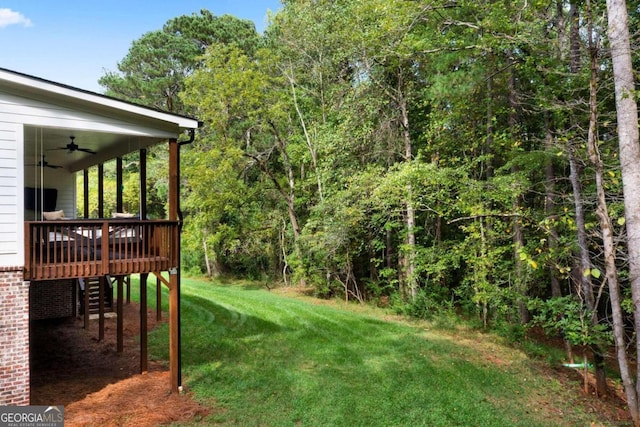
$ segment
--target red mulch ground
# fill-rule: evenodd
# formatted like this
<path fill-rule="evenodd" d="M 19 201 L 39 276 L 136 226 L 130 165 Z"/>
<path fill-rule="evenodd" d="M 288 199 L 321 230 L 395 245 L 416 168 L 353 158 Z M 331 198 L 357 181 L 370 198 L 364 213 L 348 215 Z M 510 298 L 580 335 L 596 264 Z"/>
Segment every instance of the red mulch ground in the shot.
<path fill-rule="evenodd" d="M 31 405 L 65 405 L 65 426 L 155 426 L 202 417 L 209 411 L 192 400 L 188 393 L 180 395 L 170 392 L 169 372 L 163 364 L 149 360 L 148 373 L 140 375 L 140 351 L 137 337 L 139 333 L 139 306 L 133 303 L 124 307 L 124 352 L 116 353 L 116 318 L 105 319 L 105 340 L 98 341 L 98 320 L 91 320 L 89 330 L 84 330 L 82 318 L 57 319 L 31 322 Z M 148 311 L 148 327 L 150 331 L 155 325 L 155 312 Z"/>

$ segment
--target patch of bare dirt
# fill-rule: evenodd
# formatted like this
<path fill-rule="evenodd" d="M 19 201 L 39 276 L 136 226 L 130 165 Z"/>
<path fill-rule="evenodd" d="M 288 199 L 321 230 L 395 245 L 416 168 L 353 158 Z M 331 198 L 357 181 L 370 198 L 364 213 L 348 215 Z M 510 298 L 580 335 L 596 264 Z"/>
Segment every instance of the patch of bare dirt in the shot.
<path fill-rule="evenodd" d="M 534 364 L 533 368 L 537 370 L 541 377 L 559 381 L 568 401 L 574 406 L 583 408 L 586 413 L 594 415 L 594 419 L 600 420 L 599 422 L 593 421 L 591 426 L 629 426 L 633 425 L 631 417 L 628 411 L 626 398 L 624 390 L 620 382 L 612 379 L 620 376 L 619 375 L 613 347 L 610 354 L 605 358 L 607 377 L 607 394 L 603 396 L 596 393 L 596 381 L 592 370 L 587 371 L 585 380 L 585 371 L 581 369 L 571 368 L 558 365 L 552 366 L 544 360 Z M 528 330 L 527 339 L 566 351 L 565 344 L 560 337 L 549 336 L 537 326 Z M 572 351 L 577 363 L 582 361 L 582 348 L 573 348 Z M 592 360 L 591 355 L 588 360 Z"/>
<path fill-rule="evenodd" d="M 148 361 L 148 373 L 140 374 L 139 318 L 139 306 L 133 303 L 124 307 L 124 350 L 121 354 L 116 351 L 116 317 L 105 319 L 105 338 L 99 342 L 98 320 L 91 320 L 89 330 L 84 330 L 82 318 L 55 319 L 31 322 L 31 405 L 65 405 L 65 426 L 156 426 L 205 416 L 209 410 L 194 402 L 188 393 L 184 394 L 171 393 L 169 373 L 165 365 L 155 361 Z M 148 330 L 156 326 L 156 314 L 150 310 L 148 314 Z"/>
<path fill-rule="evenodd" d="M 587 379 L 588 389 L 586 394 L 583 387 L 584 383 L 583 371 L 571 368 L 559 367 L 553 368 L 546 365 L 540 368 L 547 377 L 557 379 L 565 388 L 568 392 L 571 400 L 585 409 L 585 412 L 596 415 L 600 419 L 600 423 L 593 422 L 591 426 L 629 426 L 633 425 L 630 415 L 626 406 L 626 398 L 622 386 L 618 383 L 610 379 L 607 380 L 608 386 L 608 394 L 605 396 L 597 396 L 595 389 L 595 378 L 590 371 L 587 375 Z"/>

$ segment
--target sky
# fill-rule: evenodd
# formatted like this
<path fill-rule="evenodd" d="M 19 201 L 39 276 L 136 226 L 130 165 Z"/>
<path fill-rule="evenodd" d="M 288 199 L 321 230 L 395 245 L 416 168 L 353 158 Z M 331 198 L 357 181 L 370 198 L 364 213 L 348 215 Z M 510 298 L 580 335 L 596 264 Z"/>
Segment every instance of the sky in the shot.
<path fill-rule="evenodd" d="M 98 79 L 108 71 L 117 71 L 117 65 L 127 54 L 132 42 L 148 32 L 158 30 L 170 19 L 183 15 L 198 14 L 201 9 L 207 9 L 217 16 L 228 14 L 239 18 L 253 20 L 259 33 L 266 29 L 268 11 L 275 12 L 282 6 L 278 0 L 69 0 L 0 0 L 0 45 L 2 49 L 0 56 L 0 67 L 83 89 L 100 93 L 104 90 L 98 85 Z"/>

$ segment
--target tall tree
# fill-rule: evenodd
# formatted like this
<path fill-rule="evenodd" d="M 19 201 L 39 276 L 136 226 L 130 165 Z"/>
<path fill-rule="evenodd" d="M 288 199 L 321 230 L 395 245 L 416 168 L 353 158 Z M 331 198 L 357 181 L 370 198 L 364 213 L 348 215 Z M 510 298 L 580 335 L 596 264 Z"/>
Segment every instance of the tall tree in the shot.
<path fill-rule="evenodd" d="M 619 148 L 623 187 L 629 262 L 629 271 L 633 303 L 634 327 L 636 336 L 640 336 L 640 213 L 638 209 L 640 205 L 640 153 L 637 104 L 635 94 L 635 80 L 633 72 L 629 26 L 629 18 L 625 0 L 607 0 L 608 34 L 614 78 Z M 639 398 L 640 394 L 640 363 L 637 368 L 635 391 L 628 384 L 624 384 L 631 415 L 636 426 L 640 424 Z M 640 356 L 640 340 L 636 340 L 636 357 Z"/>
<path fill-rule="evenodd" d="M 296 206 L 297 184 L 297 164 L 292 156 L 292 136 L 297 133 L 291 129 L 290 111 L 286 102 L 287 86 L 282 77 L 269 68 L 271 62 L 269 50 L 258 52 L 259 60 L 252 59 L 235 46 L 212 45 L 205 56 L 205 66 L 188 79 L 183 99 L 197 109 L 199 116 L 209 123 L 209 129 L 218 140 L 217 145 L 234 150 L 240 150 L 245 158 L 242 167 L 248 170 L 256 171 L 263 177 L 253 183 L 260 182 L 276 194 L 284 204 L 293 236 L 293 245 L 297 253 L 301 226 Z M 210 194 L 206 197 L 219 197 L 219 194 Z"/>
<path fill-rule="evenodd" d="M 416 31 L 416 27 L 420 27 L 429 8 L 423 8 L 410 2 L 401 1 L 385 2 L 372 1 L 360 4 L 354 1 L 353 16 L 357 17 L 362 33 L 355 33 L 354 50 L 352 60 L 364 77 L 362 84 L 369 84 L 372 91 L 378 91 L 381 97 L 386 98 L 388 111 L 397 136 L 397 146 L 391 149 L 397 153 L 397 160 L 409 163 L 413 160 L 416 150 L 414 138 L 413 124 L 410 116 L 411 104 L 417 93 L 415 84 L 417 76 L 414 71 L 424 59 L 420 52 L 427 39 L 415 44 L 406 34 Z M 405 186 L 404 209 L 404 243 L 401 247 L 401 284 L 406 294 L 412 299 L 416 298 L 419 283 L 416 271 L 416 214 L 414 206 L 415 190 L 409 181 Z M 426 31 L 420 34 L 426 36 Z"/>
<path fill-rule="evenodd" d="M 107 72 L 99 81 L 106 90 L 106 94 L 138 103 L 182 114 L 193 114 L 192 107 L 185 104 L 179 95 L 184 89 L 184 80 L 201 66 L 201 57 L 210 45 L 235 46 L 252 56 L 261 40 L 252 21 L 240 19 L 230 15 L 216 16 L 204 9 L 198 14 L 184 15 L 168 20 L 161 29 L 147 33 L 133 42 L 127 55 L 118 63 L 118 71 Z M 193 167 L 186 167 L 184 176 L 188 178 L 193 174 L 210 179 L 214 184 L 197 179 L 190 181 L 191 187 L 183 206 L 191 216 L 185 231 L 185 247 L 191 255 L 185 259 L 185 266 L 196 268 L 203 262 L 210 274 L 222 273 L 223 267 L 218 252 L 201 249 L 220 246 L 220 241 L 238 243 L 237 229 L 223 227 L 212 231 L 212 218 L 229 217 L 233 216 L 229 207 L 239 205 L 238 199 L 233 197 L 234 203 L 229 202 L 234 194 L 243 194 L 242 182 L 235 180 L 228 167 L 240 164 L 234 151 L 214 148 L 209 132 L 210 126 L 199 132 L 196 145 L 209 147 L 207 151 L 196 151 L 201 156 L 196 159 L 190 151 L 185 149 L 183 165 L 198 166 L 199 170 L 195 172 Z M 155 194 L 166 190 L 167 174 L 165 152 L 152 148 L 149 153 L 149 183 L 153 185 L 148 193 L 150 199 L 156 199 Z M 205 198 L 198 198 L 202 185 L 207 185 L 206 192 L 216 187 L 216 191 L 230 197 L 222 197 L 220 204 Z M 243 259 L 264 260 L 262 256 L 256 256 L 253 246 L 245 245 L 245 251 L 230 252 L 235 254 L 252 252 Z M 221 173 L 217 176 L 207 169 L 205 160 L 222 166 L 212 169 Z M 261 233 L 256 233 L 256 242 L 263 242 Z M 263 256 L 267 251 L 262 248 L 259 252 Z M 260 260 L 253 265 L 262 265 Z"/>
<path fill-rule="evenodd" d="M 184 77 L 190 74 L 195 67 L 194 59 L 200 52 L 199 47 L 190 40 L 160 30 L 146 33 L 139 39 L 133 42 L 128 54 L 118 65 L 120 73 L 108 72 L 99 80 L 100 85 L 106 88 L 106 95 L 118 97 L 134 102 L 173 112 L 180 112 L 184 110 L 178 99 L 178 95 L 181 90 Z"/>
<path fill-rule="evenodd" d="M 587 0 L 588 36 L 588 49 L 590 57 L 590 95 L 589 99 L 590 115 L 587 142 L 587 150 L 595 171 L 596 198 L 597 202 L 596 215 L 599 220 L 602 237 L 602 244 L 604 256 L 605 275 L 609 290 L 613 322 L 612 327 L 616 344 L 619 368 L 624 387 L 629 388 L 632 383 L 630 375 L 628 360 L 626 356 L 624 336 L 624 321 L 621 306 L 621 299 L 616 261 L 616 253 L 612 223 L 606 199 L 604 163 L 600 153 L 597 128 L 598 122 L 597 92 L 598 80 L 598 64 L 600 47 L 594 36 L 593 14 L 591 1 Z M 599 378 L 599 382 L 604 382 L 604 378 Z M 604 359 L 596 361 L 603 364 Z M 601 384 L 598 388 L 604 388 Z"/>
<path fill-rule="evenodd" d="M 185 15 L 169 20 L 162 29 L 149 32 L 133 42 L 125 58 L 118 63 L 118 71 L 109 71 L 98 81 L 106 90 L 106 94 L 134 102 L 177 113 L 186 113 L 184 106 L 178 96 L 184 85 L 184 79 L 193 73 L 200 63 L 200 57 L 209 45 L 215 43 L 234 44 L 250 54 L 256 49 L 259 37 L 252 22 L 227 15 L 217 17 L 204 8 L 199 14 Z"/>

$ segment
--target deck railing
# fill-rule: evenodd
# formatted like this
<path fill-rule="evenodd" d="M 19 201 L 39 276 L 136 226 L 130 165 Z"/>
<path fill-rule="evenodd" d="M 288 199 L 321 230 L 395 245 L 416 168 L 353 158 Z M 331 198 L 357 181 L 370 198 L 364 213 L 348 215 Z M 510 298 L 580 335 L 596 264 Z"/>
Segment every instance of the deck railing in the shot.
<path fill-rule="evenodd" d="M 25 222 L 25 280 L 43 280 L 66 279 L 111 275 L 115 276 L 137 273 L 149 273 L 169 270 L 178 266 L 178 222 L 162 220 L 132 220 L 115 219 L 111 220 L 66 220 Z"/>

